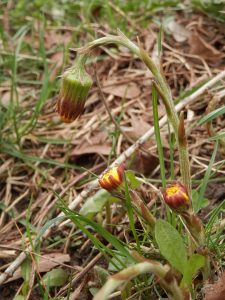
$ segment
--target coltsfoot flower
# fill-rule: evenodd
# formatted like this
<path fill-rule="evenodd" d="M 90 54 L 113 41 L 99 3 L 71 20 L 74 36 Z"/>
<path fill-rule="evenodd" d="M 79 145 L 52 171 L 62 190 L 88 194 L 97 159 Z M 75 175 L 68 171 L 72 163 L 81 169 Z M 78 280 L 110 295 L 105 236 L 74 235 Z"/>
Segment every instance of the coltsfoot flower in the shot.
<path fill-rule="evenodd" d="M 122 184 L 124 175 L 125 165 L 123 164 L 120 165 L 109 169 L 104 172 L 99 180 L 99 185 L 104 189 L 111 191 L 115 190 Z"/>
<path fill-rule="evenodd" d="M 76 59 L 73 67 L 69 69 L 63 74 L 62 79 L 60 92 L 59 97 L 57 103 L 57 111 L 62 121 L 66 123 L 70 123 L 74 121 L 83 111 L 85 105 L 85 101 L 88 93 L 91 87 L 93 82 L 90 76 L 86 71 L 84 65 L 87 57 L 81 56 Z"/>
<path fill-rule="evenodd" d="M 166 188 L 163 192 L 163 197 L 166 204 L 173 210 L 180 211 L 178 212 L 185 211 L 190 207 L 190 199 L 188 195 L 187 190 L 185 186 L 178 182 L 177 183 L 169 185 Z"/>

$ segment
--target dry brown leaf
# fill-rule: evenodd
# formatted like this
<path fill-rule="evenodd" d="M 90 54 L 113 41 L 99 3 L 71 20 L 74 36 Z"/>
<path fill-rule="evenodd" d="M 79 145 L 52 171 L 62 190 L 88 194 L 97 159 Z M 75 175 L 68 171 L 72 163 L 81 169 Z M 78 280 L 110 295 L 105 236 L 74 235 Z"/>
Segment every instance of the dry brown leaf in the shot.
<path fill-rule="evenodd" d="M 156 41 L 156 36 L 154 32 L 151 27 L 153 25 L 151 24 L 148 28 L 144 29 L 142 29 L 142 33 L 144 42 L 143 41 L 144 47 L 144 48 L 147 52 L 151 52 L 150 51 L 153 47 Z"/>
<path fill-rule="evenodd" d="M 199 35 L 195 30 L 190 36 L 189 40 L 190 48 L 191 46 L 190 53 L 191 54 L 199 55 L 206 60 L 211 60 L 211 61 L 219 58 L 222 56 L 220 52 L 208 43 L 201 37 Z"/>
<path fill-rule="evenodd" d="M 3 107 L 8 108 L 11 102 L 12 94 L 10 90 L 6 90 L 5 92 L 1 93 L 0 94 L 0 102 Z M 21 102 L 21 95 L 22 97 L 21 92 L 22 94 L 21 89 L 18 89 L 17 87 L 17 94 L 14 90 L 13 95 L 13 100 L 19 102 L 17 103 Z"/>
<path fill-rule="evenodd" d="M 111 151 L 111 147 L 110 145 L 100 144 L 89 145 L 88 143 L 83 143 L 82 146 L 75 149 L 73 151 L 71 154 L 72 156 L 75 155 L 77 156 L 87 154 L 95 153 L 103 155 L 109 155 Z"/>
<path fill-rule="evenodd" d="M 58 31 L 53 30 L 49 30 L 45 32 L 45 48 L 49 49 L 56 45 L 63 44 L 64 44 L 66 45 L 70 43 L 71 39 L 71 32 L 65 31 L 67 32 L 61 33 L 56 32 Z"/>
<path fill-rule="evenodd" d="M 112 81 L 108 81 L 103 84 L 105 85 L 111 85 L 107 87 L 103 87 L 102 89 L 105 93 L 120 97 L 120 98 L 131 99 L 138 97 L 140 95 L 141 91 L 137 84 L 132 82 L 123 84 L 119 84 L 119 82 Z"/>
<path fill-rule="evenodd" d="M 91 138 L 91 142 L 94 144 L 101 144 L 105 143 L 105 142 L 108 137 L 107 133 L 103 131 L 99 131 L 101 132 L 95 132 L 93 136 Z"/>
<path fill-rule="evenodd" d="M 80 143 L 76 146 L 74 150 L 72 151 L 71 156 L 78 156 L 87 154 L 91 154 L 95 153 L 103 155 L 109 155 L 111 150 L 111 147 L 107 141 L 108 136 L 106 132 L 102 131 L 93 132 L 95 133 L 87 139 L 89 140 L 87 140 L 85 139 L 80 141 Z"/>
<path fill-rule="evenodd" d="M 132 159 L 131 165 L 128 167 L 135 171 L 148 177 L 159 164 L 159 162 L 158 157 L 154 156 L 150 153 L 145 153 L 140 150 L 139 150 Z"/>
<path fill-rule="evenodd" d="M 146 122 L 141 118 L 137 118 L 136 116 L 132 115 L 131 118 L 132 132 L 130 132 L 130 133 L 134 139 L 138 139 L 139 138 L 149 130 L 152 126 Z"/>
<path fill-rule="evenodd" d="M 224 300 L 225 298 L 225 272 L 224 272 L 216 283 L 211 285 L 206 290 L 206 294 L 204 300 Z"/>
<path fill-rule="evenodd" d="M 49 271 L 55 267 L 61 265 L 61 264 L 70 262 L 70 257 L 68 254 L 56 253 L 52 253 L 50 254 L 46 254 L 42 256 L 38 262 L 37 271 L 40 273 L 44 273 Z M 22 277 L 20 268 L 14 274 L 12 278 L 9 279 L 6 283 L 17 280 L 18 279 Z"/>
<path fill-rule="evenodd" d="M 168 30 L 169 30 L 173 37 L 177 42 L 183 42 L 187 40 L 190 34 L 188 30 L 185 29 L 185 27 L 179 24 L 174 20 L 171 20 L 167 25 Z"/>
<path fill-rule="evenodd" d="M 60 72 L 63 63 L 64 57 L 64 53 L 62 52 L 58 52 L 54 53 L 51 57 L 51 60 L 53 67 L 51 71 L 50 72 L 50 80 L 55 80 L 55 79 L 59 74 L 59 70 Z"/>

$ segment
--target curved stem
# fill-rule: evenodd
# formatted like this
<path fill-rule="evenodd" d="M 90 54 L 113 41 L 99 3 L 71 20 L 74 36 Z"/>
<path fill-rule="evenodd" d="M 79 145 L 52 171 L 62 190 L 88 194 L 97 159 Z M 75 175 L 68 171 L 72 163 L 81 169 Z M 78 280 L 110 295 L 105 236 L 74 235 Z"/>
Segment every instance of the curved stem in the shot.
<path fill-rule="evenodd" d="M 139 263 L 133 266 L 131 266 L 112 276 L 111 276 L 105 284 L 95 296 L 92 300 L 103 300 L 108 299 L 108 296 L 121 285 L 127 283 L 135 277 L 142 274 L 151 272 L 160 278 L 159 283 L 167 292 L 169 294 L 172 296 L 171 299 L 176 300 L 184 300 L 185 296 L 183 290 L 179 287 L 175 278 L 169 278 L 167 281 L 166 277 L 168 270 L 163 265 L 159 263 L 154 261 L 147 260 Z"/>
<path fill-rule="evenodd" d="M 109 44 L 118 44 L 126 47 L 133 53 L 138 56 L 152 73 L 155 78 L 157 90 L 159 91 L 166 109 L 168 117 L 173 127 L 177 142 L 178 140 L 179 120 L 172 97 L 170 89 L 163 75 L 158 68 L 154 62 L 144 49 L 139 45 L 139 47 L 127 38 L 123 33 L 119 31 L 119 36 L 108 35 L 104 37 L 95 40 L 91 42 L 85 46 L 77 50 L 81 53 L 88 53 L 98 46 Z M 180 164 L 180 168 L 182 180 L 183 184 L 187 187 L 190 199 L 191 197 L 191 187 L 190 168 L 189 164 L 188 151 L 183 151 L 178 142 L 178 147 Z"/>

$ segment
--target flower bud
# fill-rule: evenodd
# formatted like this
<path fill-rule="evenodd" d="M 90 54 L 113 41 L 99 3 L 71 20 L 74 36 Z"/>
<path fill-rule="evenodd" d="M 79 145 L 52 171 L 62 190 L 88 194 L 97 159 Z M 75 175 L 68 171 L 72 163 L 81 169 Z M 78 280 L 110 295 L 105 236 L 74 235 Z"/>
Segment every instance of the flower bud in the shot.
<path fill-rule="evenodd" d="M 85 69 L 84 65 L 87 57 L 81 56 L 76 59 L 73 67 L 69 69 L 63 74 L 62 79 L 60 92 L 59 97 L 57 103 L 57 111 L 62 121 L 66 123 L 70 123 L 74 121 L 83 111 L 87 95 L 93 83 L 91 78 Z"/>
<path fill-rule="evenodd" d="M 171 209 L 179 212 L 183 212 L 187 210 L 190 206 L 190 200 L 188 195 L 187 190 L 185 186 L 178 182 L 179 183 L 172 184 L 167 187 L 163 193 L 163 197 L 165 202 Z"/>
<path fill-rule="evenodd" d="M 109 169 L 104 172 L 99 180 L 99 185 L 104 189 L 109 190 L 107 191 L 112 191 L 116 189 L 122 184 L 123 180 L 125 165 L 123 164 L 120 165 Z"/>

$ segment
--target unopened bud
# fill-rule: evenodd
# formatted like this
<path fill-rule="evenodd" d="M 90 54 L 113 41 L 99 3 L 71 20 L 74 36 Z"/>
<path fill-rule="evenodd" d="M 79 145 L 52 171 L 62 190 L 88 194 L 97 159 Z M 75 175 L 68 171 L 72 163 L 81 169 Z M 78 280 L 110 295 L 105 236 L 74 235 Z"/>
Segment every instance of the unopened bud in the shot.
<path fill-rule="evenodd" d="M 168 186 L 163 193 L 163 197 L 166 204 L 173 210 L 180 212 L 186 211 L 190 206 L 190 200 L 187 191 L 186 187 L 180 183 L 176 183 Z"/>
<path fill-rule="evenodd" d="M 99 180 L 99 185 L 103 188 L 109 191 L 112 191 L 116 189 L 121 185 L 123 181 L 125 165 L 123 164 L 120 165 L 109 169 L 104 172 Z"/>
<path fill-rule="evenodd" d="M 84 65 L 85 65 L 86 57 L 82 56 L 76 59 L 73 67 L 68 70 L 63 74 L 62 79 L 61 88 L 57 104 L 57 111 L 62 121 L 66 123 L 70 123 L 74 121 L 83 111 L 87 95 L 91 87 L 93 82 L 90 76 L 86 71 Z"/>

